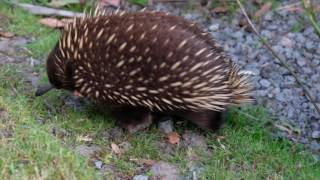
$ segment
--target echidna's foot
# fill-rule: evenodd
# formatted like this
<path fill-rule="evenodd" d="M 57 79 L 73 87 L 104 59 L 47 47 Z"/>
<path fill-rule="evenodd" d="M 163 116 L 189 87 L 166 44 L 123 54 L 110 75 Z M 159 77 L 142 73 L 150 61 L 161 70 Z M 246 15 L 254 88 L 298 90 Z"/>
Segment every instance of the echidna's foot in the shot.
<path fill-rule="evenodd" d="M 147 110 L 142 108 L 124 107 L 120 108 L 118 108 L 113 111 L 112 114 L 115 119 L 116 119 L 118 124 L 123 128 L 127 130 L 131 133 L 133 133 L 147 128 L 151 125 L 153 121 L 153 117 L 150 111 Z"/>
<path fill-rule="evenodd" d="M 211 111 L 201 112 L 190 112 L 192 111 L 188 112 L 181 113 L 181 116 L 190 121 L 198 126 L 202 129 L 215 131 L 219 129 L 223 123 L 224 121 L 224 112 Z"/>

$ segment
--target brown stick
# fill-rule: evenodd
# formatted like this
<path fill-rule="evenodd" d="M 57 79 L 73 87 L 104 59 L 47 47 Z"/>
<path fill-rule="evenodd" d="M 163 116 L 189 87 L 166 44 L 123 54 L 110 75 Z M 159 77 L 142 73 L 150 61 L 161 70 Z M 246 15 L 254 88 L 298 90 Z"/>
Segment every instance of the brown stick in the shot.
<path fill-rule="evenodd" d="M 20 3 L 16 5 L 24 9 L 29 11 L 30 13 L 38 15 L 54 16 L 71 17 L 81 17 L 82 15 L 82 13 L 77 13 L 69 11 L 57 9 L 40 6 L 38 6 L 30 4 L 24 4 Z"/>
<path fill-rule="evenodd" d="M 320 118 L 320 109 L 318 105 L 316 103 L 314 97 L 311 93 L 303 83 L 298 76 L 291 68 L 272 48 L 265 39 L 263 39 L 261 35 L 260 35 L 252 22 L 248 16 L 243 6 L 239 0 L 237 0 L 237 2 L 242 12 L 246 19 L 253 31 L 257 36 L 260 40 L 271 53 L 275 58 L 279 60 L 280 64 L 289 71 L 289 72 L 295 79 L 298 84 L 304 91 L 306 95 L 308 100 L 313 104 Z"/>

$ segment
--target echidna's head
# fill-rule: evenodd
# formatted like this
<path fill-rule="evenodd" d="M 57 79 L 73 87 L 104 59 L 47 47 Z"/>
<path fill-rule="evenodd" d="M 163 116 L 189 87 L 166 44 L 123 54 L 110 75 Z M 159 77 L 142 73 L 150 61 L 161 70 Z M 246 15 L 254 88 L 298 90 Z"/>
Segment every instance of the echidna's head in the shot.
<path fill-rule="evenodd" d="M 59 44 L 57 44 L 53 50 L 51 52 L 48 57 L 47 62 L 47 70 L 48 78 L 50 83 L 54 88 L 61 89 L 65 89 L 70 91 L 74 91 L 75 87 L 74 86 L 74 80 L 72 79 L 74 71 L 74 69 L 68 58 L 63 58 L 60 53 L 61 52 L 59 49 Z"/>

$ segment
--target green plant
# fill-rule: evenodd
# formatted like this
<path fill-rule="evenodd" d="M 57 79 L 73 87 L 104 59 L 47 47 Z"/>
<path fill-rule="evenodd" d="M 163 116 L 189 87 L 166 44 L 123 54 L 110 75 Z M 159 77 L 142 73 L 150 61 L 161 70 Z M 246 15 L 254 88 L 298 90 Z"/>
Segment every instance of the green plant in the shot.
<path fill-rule="evenodd" d="M 129 0 L 130 3 L 136 4 L 142 6 L 148 5 L 147 4 L 147 0 Z"/>
<path fill-rule="evenodd" d="M 314 8 L 314 1 L 312 0 L 301 0 L 301 3 L 304 9 L 305 14 L 308 18 L 312 25 L 319 37 L 320 37 L 320 25 L 317 21 L 316 14 Z"/>

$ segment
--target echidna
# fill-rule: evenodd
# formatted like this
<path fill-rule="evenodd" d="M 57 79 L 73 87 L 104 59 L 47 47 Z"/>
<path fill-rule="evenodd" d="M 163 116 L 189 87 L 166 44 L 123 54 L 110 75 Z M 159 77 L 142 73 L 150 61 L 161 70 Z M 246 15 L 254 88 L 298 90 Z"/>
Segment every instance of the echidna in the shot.
<path fill-rule="evenodd" d="M 101 12 L 93 16 L 87 16 L 79 18 L 74 18 L 74 21 L 66 26 L 58 42 L 48 57 L 47 64 L 47 70 L 49 81 L 54 88 L 68 90 L 79 94 L 92 100 L 101 106 L 114 108 L 116 119 L 129 127 L 138 125 L 142 122 L 149 121 L 154 113 L 176 115 L 187 119 L 205 129 L 218 129 L 221 123 L 220 117 L 222 112 L 230 105 L 244 103 L 250 101 L 250 88 L 248 78 L 240 74 L 237 67 L 225 54 L 222 49 L 208 33 L 195 24 L 180 17 L 161 12 L 150 12 L 145 11 L 133 13 L 123 12 L 105 14 Z M 39 90 L 38 95 L 43 94 Z"/>

